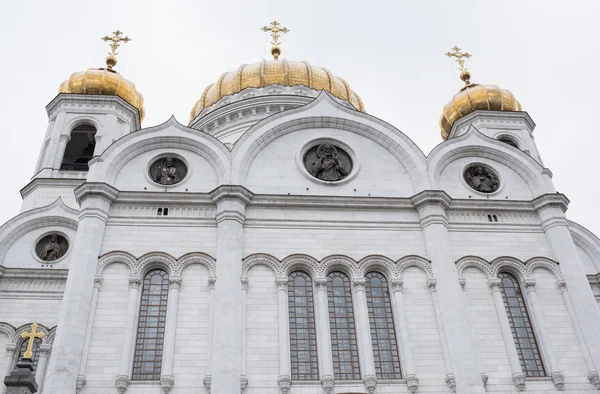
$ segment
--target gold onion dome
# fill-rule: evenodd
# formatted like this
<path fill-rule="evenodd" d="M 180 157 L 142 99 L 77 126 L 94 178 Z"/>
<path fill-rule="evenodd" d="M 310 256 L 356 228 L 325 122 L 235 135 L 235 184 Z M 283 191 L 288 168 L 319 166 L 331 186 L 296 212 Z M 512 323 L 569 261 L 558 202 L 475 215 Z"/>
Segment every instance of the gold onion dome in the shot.
<path fill-rule="evenodd" d="M 226 72 L 214 83 L 206 87 L 201 97 L 192 108 L 190 115 L 190 122 L 194 120 L 204 109 L 212 105 L 224 97 L 238 93 L 247 88 L 258 88 L 276 84 L 289 87 L 300 85 L 317 90 L 326 90 L 338 98 L 349 102 L 358 110 L 364 112 L 364 106 L 359 96 L 353 91 L 345 80 L 332 74 L 328 69 L 312 65 L 305 61 L 292 61 L 278 58 L 281 53 L 279 38 L 281 34 L 291 31 L 276 21 L 272 21 L 269 27 L 265 26 L 260 29 L 266 32 L 270 32 L 272 39 L 272 46 L 271 53 L 275 60 L 264 60 L 258 63 L 241 65 L 236 71 Z"/>
<path fill-rule="evenodd" d="M 465 82 L 465 86 L 457 93 L 453 97 L 443 108 L 443 113 L 440 119 L 441 136 L 445 140 L 449 137 L 453 124 L 460 119 L 477 110 L 504 111 L 522 111 L 521 105 L 509 90 L 502 89 L 496 85 L 486 85 L 472 84 L 470 81 L 471 75 L 464 67 L 464 60 L 461 58 L 468 58 L 472 55 L 460 52 L 460 48 L 454 47 L 454 53 L 449 52 L 445 55 L 452 57 L 456 57 L 462 72 L 460 78 Z"/>
<path fill-rule="evenodd" d="M 119 42 L 127 42 L 131 40 L 127 37 L 120 37 L 121 33 L 118 29 L 112 37 L 107 36 L 102 39 L 105 41 L 112 41 L 111 47 L 112 51 L 106 59 L 107 68 L 100 68 L 96 69 L 92 68 L 82 72 L 75 72 L 65 81 L 59 86 L 58 93 L 75 94 L 106 95 L 118 96 L 139 110 L 140 120 L 141 122 L 146 114 L 143 105 L 144 100 L 142 94 L 136 90 L 134 83 L 124 78 L 123 76 L 112 69 L 116 65 L 117 61 L 115 55 L 117 54 L 116 50 Z"/>

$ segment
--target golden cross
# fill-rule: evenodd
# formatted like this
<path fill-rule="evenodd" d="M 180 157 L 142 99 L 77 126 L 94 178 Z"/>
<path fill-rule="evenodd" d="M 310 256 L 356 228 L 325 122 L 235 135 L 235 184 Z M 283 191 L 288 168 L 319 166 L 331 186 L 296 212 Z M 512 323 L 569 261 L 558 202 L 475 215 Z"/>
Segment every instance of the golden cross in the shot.
<path fill-rule="evenodd" d="M 281 23 L 274 21 L 270 23 L 271 27 L 264 26 L 260 29 L 265 32 L 270 32 L 271 36 L 273 40 L 271 43 L 273 46 L 271 50 L 272 55 L 274 56 L 275 60 L 277 60 L 281 52 L 279 47 L 280 41 L 279 43 L 280 33 L 286 33 L 290 31 L 287 27 L 281 27 Z"/>
<path fill-rule="evenodd" d="M 120 35 L 124 34 L 119 30 L 117 30 L 112 33 L 113 35 L 112 37 L 107 35 L 101 38 L 102 40 L 106 42 L 111 41 L 110 48 L 111 46 L 111 52 L 109 52 L 109 55 L 114 56 L 119 53 L 115 52 L 119 46 L 121 42 L 126 43 L 132 40 L 127 36 L 123 37 Z"/>
<path fill-rule="evenodd" d="M 471 56 L 469 53 L 465 52 L 461 52 L 461 48 L 454 46 L 452 49 L 453 52 L 448 51 L 445 55 L 451 58 L 453 57 L 456 58 L 456 62 L 457 62 L 461 71 L 466 71 L 465 64 L 465 59 L 469 59 Z"/>
<path fill-rule="evenodd" d="M 44 337 L 44 333 L 40 331 L 41 332 L 37 332 L 38 324 L 34 322 L 31 326 L 31 332 L 22 332 L 21 335 L 22 338 L 29 338 L 27 348 L 23 356 L 25 358 L 31 358 L 33 354 L 32 349 L 35 338 L 40 338 Z"/>

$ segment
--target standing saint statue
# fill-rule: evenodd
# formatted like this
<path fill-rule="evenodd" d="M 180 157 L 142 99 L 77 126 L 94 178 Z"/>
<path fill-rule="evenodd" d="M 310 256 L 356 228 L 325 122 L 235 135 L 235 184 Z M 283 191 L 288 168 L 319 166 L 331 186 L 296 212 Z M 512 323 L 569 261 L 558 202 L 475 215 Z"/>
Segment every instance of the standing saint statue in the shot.
<path fill-rule="evenodd" d="M 348 169 L 346 169 L 339 159 L 336 147 L 329 143 L 325 143 L 318 146 L 317 153 L 318 159 L 314 162 L 309 170 L 311 174 L 319 179 L 326 181 L 337 181 L 346 177 L 349 173 Z"/>
<path fill-rule="evenodd" d="M 156 182 L 157 182 L 163 185 L 171 185 L 180 182 L 181 178 L 178 172 L 174 158 L 169 156 L 157 163 L 157 170 L 155 178 Z"/>
<path fill-rule="evenodd" d="M 59 259 L 62 255 L 62 250 L 60 246 L 61 241 L 56 234 L 52 234 L 48 242 L 39 253 L 40 258 L 45 261 L 53 261 Z"/>

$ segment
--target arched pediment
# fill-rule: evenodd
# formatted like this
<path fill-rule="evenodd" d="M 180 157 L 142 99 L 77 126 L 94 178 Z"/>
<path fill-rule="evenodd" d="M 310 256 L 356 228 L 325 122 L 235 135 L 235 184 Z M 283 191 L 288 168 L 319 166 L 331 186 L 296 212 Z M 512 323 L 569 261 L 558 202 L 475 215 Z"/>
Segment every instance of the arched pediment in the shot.
<path fill-rule="evenodd" d="M 591 273 L 588 271 L 595 269 L 594 274 L 600 272 L 600 239 L 585 227 L 573 221 L 568 221 L 570 233 L 576 246 L 589 260 L 594 267 L 586 267 L 586 272 Z"/>

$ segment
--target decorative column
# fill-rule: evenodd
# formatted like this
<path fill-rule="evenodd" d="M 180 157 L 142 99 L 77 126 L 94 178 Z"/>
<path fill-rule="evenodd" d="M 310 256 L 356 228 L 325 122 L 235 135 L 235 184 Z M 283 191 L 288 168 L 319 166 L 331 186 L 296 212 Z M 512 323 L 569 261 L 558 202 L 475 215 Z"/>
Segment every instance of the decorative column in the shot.
<path fill-rule="evenodd" d="M 456 392 L 456 383 L 452 368 L 451 360 L 449 354 L 448 347 L 440 310 L 438 294 L 436 288 L 436 279 L 429 279 L 426 285 L 430 288 L 436 321 L 440 338 L 440 339 L 446 372 L 446 383 L 453 392 Z"/>
<path fill-rule="evenodd" d="M 317 336 L 319 364 L 322 385 L 326 394 L 330 394 L 333 390 L 334 385 L 333 366 L 331 340 L 329 322 L 327 287 L 327 278 L 315 278 L 316 294 L 316 302 L 315 306 L 316 312 Z"/>
<path fill-rule="evenodd" d="M 167 314 L 166 318 L 165 329 L 163 353 L 160 384 L 164 394 L 168 394 L 174 385 L 174 377 L 173 373 L 174 365 L 174 356 L 175 348 L 178 307 L 179 292 L 181 284 L 181 277 L 177 276 L 173 276 L 169 278 L 169 289 L 167 301 Z"/>
<path fill-rule="evenodd" d="M 278 317 L 279 351 L 280 369 L 278 383 L 282 394 L 286 394 L 289 392 L 291 384 L 291 364 L 290 345 L 289 322 L 288 297 L 288 277 L 276 277 L 276 282 L 278 293 Z"/>
<path fill-rule="evenodd" d="M 523 282 L 524 284 L 527 294 L 526 301 L 531 312 L 535 330 L 543 352 L 548 365 L 547 366 L 551 373 L 551 377 L 555 387 L 559 390 L 564 390 L 564 375 L 560 370 L 558 364 L 548 332 L 545 323 L 535 288 L 536 283 L 535 279 L 528 279 Z"/>
<path fill-rule="evenodd" d="M 448 221 L 446 211 L 452 199 L 445 193 L 441 191 L 423 191 L 410 199 L 418 212 L 423 236 L 428 256 L 431 261 L 433 271 L 437 281 L 436 285 L 439 296 L 439 302 L 443 325 L 445 329 L 451 362 L 454 368 L 457 392 L 475 394 L 485 392 L 481 374 L 481 369 L 477 353 L 477 346 L 468 317 L 467 306 L 463 301 L 456 268 L 448 233 Z"/>
<path fill-rule="evenodd" d="M 241 278 L 242 290 L 242 327 L 241 331 L 242 335 L 242 352 L 241 356 L 242 362 L 242 368 L 240 384 L 241 384 L 241 392 L 243 393 L 248 383 L 247 370 L 247 295 L 249 283 L 249 278 L 245 276 Z"/>
<path fill-rule="evenodd" d="M 61 134 L 56 148 L 56 154 L 54 160 L 52 164 L 52 168 L 56 170 L 60 170 L 66 148 L 67 145 L 71 138 L 70 134 Z"/>
<path fill-rule="evenodd" d="M 210 394 L 211 384 L 212 353 L 212 349 L 213 341 L 212 342 L 213 334 L 214 308 L 214 293 L 215 289 L 216 277 L 211 275 L 208 279 L 209 287 L 209 310 L 207 340 L 208 344 L 207 355 L 207 365 L 206 374 L 203 380 L 204 385 L 206 388 L 208 393 Z"/>
<path fill-rule="evenodd" d="M 588 346 L 595 370 L 600 369 L 600 318 L 600 314 L 591 288 L 582 264 L 579 259 L 577 250 L 573 241 L 564 212 L 566 211 L 569 201 L 563 194 L 546 194 L 533 200 L 533 204 L 538 213 L 543 231 L 557 261 L 560 265 L 563 277 L 569 285 L 569 290 L 574 312 L 581 327 L 584 339 Z"/>
<path fill-rule="evenodd" d="M 6 344 L 5 365 L 5 370 L 2 376 L 2 378 L 9 376 L 12 370 L 15 360 L 17 347 L 15 343 Z M 0 388 L 0 393 L 4 394 L 6 392 L 6 388 L 3 384 Z"/>
<path fill-rule="evenodd" d="M 45 391 L 49 393 L 75 393 L 77 378 L 79 372 L 89 318 L 97 264 L 103 241 L 108 214 L 111 203 L 115 200 L 119 191 L 106 183 L 87 182 L 75 189 L 75 196 L 80 206 L 77 233 L 72 244 L 71 259 L 72 263 L 70 267 L 57 324 L 58 326 L 48 369 L 48 378 Z"/>
<path fill-rule="evenodd" d="M 82 357 L 79 372 L 76 383 L 76 394 L 79 394 L 87 382 L 85 374 L 89 354 L 89 350 L 97 305 L 98 297 L 103 278 L 99 275 L 96 275 L 94 279 L 94 286 L 93 290 L 89 316 L 88 317 L 88 324 L 86 330 L 84 345 L 82 353 Z"/>
<path fill-rule="evenodd" d="M 117 375 L 115 384 L 120 394 L 124 394 L 129 385 L 130 381 L 136 334 L 137 322 L 139 314 L 140 288 L 143 279 L 139 276 L 129 276 L 129 289 L 128 298 L 127 317 L 124 332 L 124 336 L 119 369 L 119 375 Z"/>
<path fill-rule="evenodd" d="M 525 375 L 522 370 L 519 357 L 514 343 L 514 339 L 506 311 L 501 291 L 501 279 L 496 278 L 488 281 L 489 288 L 492 295 L 500 326 L 512 371 L 512 378 L 515 385 L 519 391 L 525 391 Z"/>
<path fill-rule="evenodd" d="M 245 219 L 245 208 L 252 198 L 253 194 L 242 186 L 230 185 L 223 185 L 212 191 L 210 196 L 217 206 L 217 246 L 216 257 L 219 280 L 215 287 L 214 312 L 218 319 L 214 319 L 213 326 L 211 389 L 211 394 L 230 394 L 240 392 L 242 365 L 241 359 L 242 349 L 241 321 L 242 311 L 242 287 L 240 282 L 243 252 L 243 226 Z"/>
<path fill-rule="evenodd" d="M 395 320 L 398 333 L 400 348 L 400 355 L 404 369 L 404 373 L 409 392 L 414 393 L 418 392 L 418 387 L 419 381 L 415 371 L 412 352 L 409 339 L 408 326 L 403 297 L 403 280 L 396 278 L 391 281 L 394 302 L 393 303 Z"/>
<path fill-rule="evenodd" d="M 370 334 L 370 328 L 368 310 L 365 288 L 366 278 L 353 278 L 353 285 L 356 307 L 355 305 L 357 328 L 357 337 L 359 349 L 359 357 L 363 378 L 363 382 L 368 393 L 372 394 L 375 392 L 377 381 L 375 370 L 372 344 L 372 340 Z"/>
<path fill-rule="evenodd" d="M 588 372 L 588 378 L 590 382 L 596 389 L 600 390 L 600 377 L 598 373 L 594 368 L 593 362 L 587 345 L 576 314 L 566 285 L 566 281 L 562 279 L 557 282 L 557 286 L 562 296 L 576 335 Z"/>
<path fill-rule="evenodd" d="M 36 370 L 35 374 L 35 378 L 38 385 L 38 390 L 41 392 L 43 388 L 43 384 L 47 367 L 48 360 L 51 352 L 52 346 L 48 344 L 41 344 L 40 347 L 40 353 Z"/>

